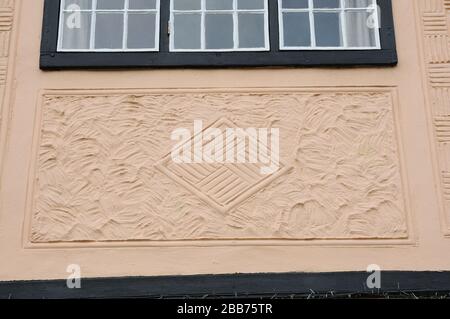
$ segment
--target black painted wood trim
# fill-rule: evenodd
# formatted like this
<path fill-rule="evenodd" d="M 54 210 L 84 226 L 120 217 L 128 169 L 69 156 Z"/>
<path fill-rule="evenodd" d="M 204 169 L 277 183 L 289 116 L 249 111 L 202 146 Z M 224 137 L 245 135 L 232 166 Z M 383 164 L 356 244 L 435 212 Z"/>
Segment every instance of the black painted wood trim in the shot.
<path fill-rule="evenodd" d="M 176 68 L 183 67 L 206 68 L 239 67 L 297 67 L 330 66 L 334 67 L 351 66 L 394 66 L 398 63 L 396 50 L 394 24 L 391 0 L 377 0 L 381 10 L 381 50 L 350 50 L 310 51 L 279 51 L 277 0 L 269 0 L 269 19 L 271 51 L 265 52 L 169 52 L 169 39 L 167 30 L 170 11 L 168 0 L 161 1 L 160 52 L 57 52 L 57 47 L 60 0 L 45 0 L 40 62 L 40 68 L 44 70 L 65 69 L 95 69 L 138 68 L 144 67 L 151 68 Z"/>
<path fill-rule="evenodd" d="M 82 279 L 80 289 L 67 289 L 65 280 L 33 281 L 0 282 L 0 299 L 17 298 L 109 298 L 144 297 L 150 298 L 199 297 L 266 297 L 309 296 L 312 292 L 316 295 L 332 294 L 361 294 L 365 295 L 376 294 L 414 293 L 419 294 L 450 293 L 450 272 L 422 272 L 400 271 L 386 271 L 381 274 L 382 289 L 370 290 L 366 285 L 366 280 L 369 274 L 365 272 L 304 273 L 254 274 L 177 276 L 106 278 Z"/>

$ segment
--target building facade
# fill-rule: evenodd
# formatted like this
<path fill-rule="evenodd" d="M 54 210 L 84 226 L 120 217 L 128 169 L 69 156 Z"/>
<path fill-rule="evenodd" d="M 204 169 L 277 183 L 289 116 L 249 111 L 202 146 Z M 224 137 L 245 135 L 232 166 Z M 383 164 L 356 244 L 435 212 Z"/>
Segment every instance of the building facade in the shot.
<path fill-rule="evenodd" d="M 378 0 L 378 8 L 344 9 L 342 0 L 337 8 L 292 7 L 270 0 L 262 7 L 222 9 L 177 8 L 166 0 L 156 1 L 147 8 L 115 8 L 84 7 L 63 9 L 57 0 L 1 0 L 0 5 L 1 188 L 0 231 L 0 281 L 66 279 L 69 265 L 80 265 L 82 277 L 118 277 L 208 274 L 363 271 L 374 264 L 387 271 L 450 271 L 450 0 Z M 279 130 L 279 158 L 276 171 L 262 176 L 257 163 L 194 161 L 178 164 L 171 155 L 174 129 L 185 128 L 193 132 L 191 142 L 208 127 Z M 374 34 L 359 34 L 349 27 L 352 20 L 348 11 L 361 13 L 366 21 L 376 11 Z M 97 25 L 73 35 L 65 19 L 72 14 L 73 22 Z M 225 29 L 209 34 L 216 17 L 225 25 L 235 23 L 234 33 L 227 34 Z M 296 15 L 316 19 L 310 25 L 290 26 Z M 107 29 L 109 19 L 126 17 L 121 30 Z M 332 20 L 347 16 L 347 30 L 334 30 Z M 142 31 L 138 19 L 145 14 L 152 17 L 148 33 Z M 245 27 L 245 14 L 259 21 L 261 28 Z M 189 33 L 189 26 L 198 22 L 200 34 Z M 340 44 L 333 43 L 332 30 L 340 34 Z M 107 34 L 121 34 L 118 41 Z M 243 26 L 237 33 L 237 20 Z"/>

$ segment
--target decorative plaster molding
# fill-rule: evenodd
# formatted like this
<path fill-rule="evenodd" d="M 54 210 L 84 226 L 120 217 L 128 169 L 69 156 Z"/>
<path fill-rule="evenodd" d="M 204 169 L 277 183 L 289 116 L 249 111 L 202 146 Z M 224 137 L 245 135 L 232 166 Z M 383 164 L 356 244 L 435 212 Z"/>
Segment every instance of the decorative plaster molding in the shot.
<path fill-rule="evenodd" d="M 393 92 L 389 89 L 343 89 L 309 89 L 181 90 L 133 92 L 104 91 L 62 92 L 54 91 L 44 93 L 37 127 L 35 148 L 37 157 L 30 181 L 29 225 L 26 240 L 32 244 L 50 244 L 94 242 L 154 242 L 222 240 L 283 240 L 287 241 L 318 240 L 408 240 L 408 219 L 400 167 L 400 153 L 397 137 Z M 259 179 L 252 180 L 251 190 L 239 201 L 218 209 L 211 204 L 211 195 L 200 187 L 187 186 L 156 168 L 171 150 L 170 131 L 180 127 L 191 127 L 194 120 L 201 119 L 208 125 L 219 118 L 227 118 L 240 127 L 280 127 L 281 140 L 280 151 L 282 164 L 290 168 L 258 188 Z M 250 181 L 242 175 L 238 177 Z"/>
<path fill-rule="evenodd" d="M 3 147 L 5 136 L 3 127 L 6 125 L 5 121 L 7 117 L 6 115 L 8 111 L 6 107 L 7 102 L 6 93 L 7 89 L 6 88 L 8 71 L 8 67 L 10 62 L 10 49 L 11 35 L 14 19 L 14 10 L 15 0 L 0 0 L 0 115 L 1 117 L 0 122 L 1 142 L 1 147 L 0 152 L 3 152 Z"/>
<path fill-rule="evenodd" d="M 173 161 L 170 153 L 161 161 L 154 166 L 172 179 L 182 185 L 217 210 L 225 214 L 279 177 L 286 173 L 290 168 L 282 163 L 276 172 L 266 175 L 260 173 L 260 163 L 216 163 L 178 164 Z M 237 125 L 225 118 L 221 118 L 210 125 L 209 128 L 216 128 L 224 132 L 228 129 L 237 129 Z M 195 144 L 195 135 L 187 142 L 191 146 Z M 210 141 L 203 141 L 203 148 Z M 207 131 L 208 128 L 204 128 L 202 134 Z M 191 157 L 196 156 L 191 152 Z M 248 158 L 248 151 L 246 155 Z"/>
<path fill-rule="evenodd" d="M 418 2 L 423 40 L 424 60 L 426 75 L 426 81 L 430 120 L 433 130 L 432 134 L 437 164 L 438 176 L 440 186 L 439 188 L 443 210 L 442 219 L 443 231 L 445 235 L 450 236 L 450 0 L 419 0 Z"/>

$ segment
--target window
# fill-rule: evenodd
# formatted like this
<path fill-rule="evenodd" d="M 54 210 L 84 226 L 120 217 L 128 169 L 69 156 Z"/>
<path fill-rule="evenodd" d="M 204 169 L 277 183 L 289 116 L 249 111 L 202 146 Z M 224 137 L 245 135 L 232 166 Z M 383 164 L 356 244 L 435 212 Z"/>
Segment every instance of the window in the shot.
<path fill-rule="evenodd" d="M 268 9 L 267 0 L 171 0 L 171 26 L 170 47 L 171 51 L 260 51 L 269 49 L 268 24 Z"/>
<path fill-rule="evenodd" d="M 157 51 L 159 47 L 159 0 L 61 0 L 61 12 L 59 30 L 58 51 Z"/>
<path fill-rule="evenodd" d="M 40 67 L 44 69 L 138 67 L 228 67 L 263 66 L 326 66 L 395 65 L 397 60 L 391 0 L 45 0 Z"/>
<path fill-rule="evenodd" d="M 361 50 L 376 49 L 380 49 L 380 44 L 378 22 L 379 18 L 376 0 L 279 0 L 280 21 L 280 48 L 283 50 L 331 50 L 342 49 L 346 50 L 357 49 Z"/>

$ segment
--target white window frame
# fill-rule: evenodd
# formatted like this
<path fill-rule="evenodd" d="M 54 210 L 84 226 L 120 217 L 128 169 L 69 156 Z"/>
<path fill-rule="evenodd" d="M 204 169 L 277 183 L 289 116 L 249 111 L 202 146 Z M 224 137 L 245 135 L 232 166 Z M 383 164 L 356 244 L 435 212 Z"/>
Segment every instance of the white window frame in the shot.
<path fill-rule="evenodd" d="M 57 52 L 62 52 L 152 52 L 159 51 L 160 33 L 160 0 L 156 0 L 156 9 L 129 9 L 129 0 L 124 0 L 125 4 L 124 9 L 97 9 L 97 0 L 92 0 L 92 5 L 91 9 L 81 9 L 79 12 L 91 13 L 90 45 L 90 49 L 66 49 L 62 48 L 63 41 L 64 19 L 64 13 L 69 12 L 74 12 L 71 10 L 65 10 L 66 0 L 61 0 L 60 9 Z M 124 17 L 123 36 L 122 48 L 112 49 L 95 49 L 96 19 L 97 12 L 103 13 L 104 12 L 110 12 L 123 13 Z M 128 14 L 131 13 L 156 13 L 155 24 L 156 22 L 155 31 L 155 48 L 135 48 L 129 49 L 127 48 L 128 38 Z"/>
<path fill-rule="evenodd" d="M 308 0 L 308 8 L 283 9 L 282 4 L 282 0 L 278 0 L 279 42 L 280 50 L 286 51 L 293 50 L 381 50 L 380 29 L 376 27 L 375 36 L 376 45 L 373 47 L 352 47 L 347 45 L 346 30 L 346 24 L 345 13 L 351 11 L 361 11 L 370 9 L 374 11 L 377 19 L 379 19 L 380 15 L 379 8 L 376 0 L 372 0 L 372 4 L 365 8 L 345 8 L 344 0 L 340 0 L 340 8 L 314 8 L 313 0 Z M 330 47 L 320 46 L 316 46 L 316 40 L 314 14 L 316 12 L 335 12 L 340 14 L 340 21 L 342 21 L 343 41 L 343 46 Z M 299 12 L 309 13 L 310 32 L 311 46 L 284 46 L 284 26 L 283 13 L 292 12 L 296 13 Z"/>
<path fill-rule="evenodd" d="M 233 0 L 233 9 L 225 10 L 212 10 L 210 9 L 206 10 L 206 0 L 201 0 L 201 6 L 200 10 L 174 10 L 174 0 L 170 0 L 169 42 L 169 48 L 170 52 L 220 52 L 259 51 L 270 51 L 269 19 L 269 13 L 268 0 L 264 0 L 264 9 L 247 9 L 238 9 L 238 0 Z M 206 49 L 206 44 L 205 17 L 206 13 L 211 14 L 215 14 L 224 13 L 233 14 L 233 48 L 223 49 Z M 201 48 L 197 49 L 175 49 L 174 39 L 175 35 L 174 20 L 175 14 L 193 14 L 191 13 L 201 14 Z M 239 48 L 239 30 L 238 13 L 255 13 L 262 14 L 262 10 L 264 10 L 264 36 L 265 46 L 258 48 Z"/>

